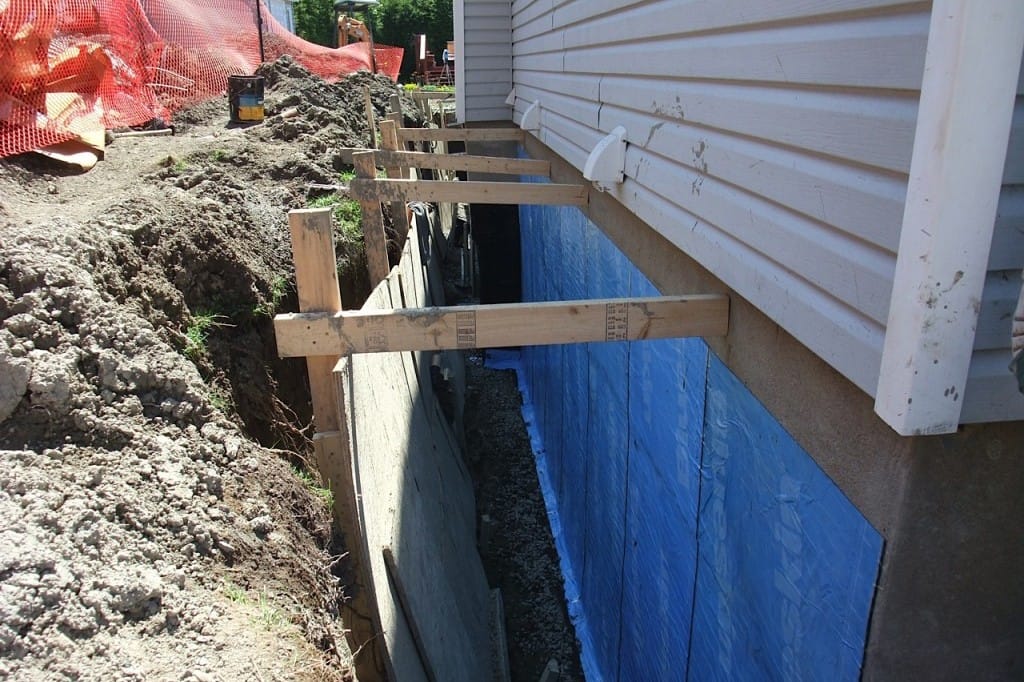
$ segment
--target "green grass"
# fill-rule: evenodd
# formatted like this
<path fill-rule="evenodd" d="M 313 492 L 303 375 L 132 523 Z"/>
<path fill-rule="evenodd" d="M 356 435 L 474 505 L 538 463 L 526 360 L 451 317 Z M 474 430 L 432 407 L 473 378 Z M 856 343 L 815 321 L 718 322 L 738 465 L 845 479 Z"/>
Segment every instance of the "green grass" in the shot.
<path fill-rule="evenodd" d="M 288 621 L 280 611 L 270 603 L 265 592 L 260 592 L 256 605 L 258 610 L 256 621 L 268 631 L 276 630 L 286 625 Z"/>
<path fill-rule="evenodd" d="M 244 607 L 250 607 L 255 610 L 255 614 L 250 616 L 252 621 L 269 631 L 279 630 L 287 625 L 289 621 L 279 609 L 272 604 L 266 592 L 261 590 L 254 603 L 245 589 L 229 581 L 222 581 L 224 594 L 229 601 Z"/>
<path fill-rule="evenodd" d="M 307 205 L 312 208 L 332 207 L 332 212 L 335 224 L 347 241 L 362 241 L 361 210 L 359 203 L 352 199 L 334 194 L 329 194 L 312 199 Z M 342 180 L 346 182 L 350 181 L 354 176 L 346 179 L 343 173 Z"/>
<path fill-rule="evenodd" d="M 283 275 L 277 275 L 271 283 L 271 287 L 269 300 L 260 302 L 255 305 L 252 312 L 254 316 L 259 317 L 264 316 L 269 317 L 273 317 L 276 313 L 287 292 L 288 281 Z"/>
<path fill-rule="evenodd" d="M 181 174 L 187 169 L 189 165 L 186 159 L 179 159 L 175 160 L 172 166 L 172 170 L 177 174 Z"/>
<path fill-rule="evenodd" d="M 230 156 L 229 152 L 223 149 L 214 149 L 209 153 L 209 157 L 210 161 L 215 162 L 220 162 L 229 158 Z"/>
<path fill-rule="evenodd" d="M 225 596 L 232 602 L 244 605 L 248 605 L 250 602 L 248 595 L 245 589 L 229 581 L 225 580 L 223 582 L 223 588 Z"/>
<path fill-rule="evenodd" d="M 207 343 L 211 327 L 223 324 L 217 321 L 221 316 L 215 313 L 208 311 L 197 310 L 192 316 L 192 321 L 186 329 L 185 335 L 186 343 L 184 351 L 185 356 L 191 360 L 196 361 L 207 353 Z"/>
<path fill-rule="evenodd" d="M 333 493 L 329 488 L 321 486 L 317 480 L 307 471 L 297 467 L 293 467 L 293 472 L 304 484 L 309 491 L 311 493 L 322 501 L 328 509 L 333 508 L 334 501 Z"/>

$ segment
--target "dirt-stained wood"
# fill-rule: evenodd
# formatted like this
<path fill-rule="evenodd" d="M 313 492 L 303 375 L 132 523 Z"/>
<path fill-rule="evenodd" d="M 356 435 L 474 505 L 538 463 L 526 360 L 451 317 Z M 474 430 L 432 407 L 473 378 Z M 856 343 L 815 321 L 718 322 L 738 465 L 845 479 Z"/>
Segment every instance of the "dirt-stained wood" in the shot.
<path fill-rule="evenodd" d="M 582 185 L 570 185 L 508 182 L 483 182 L 479 181 L 457 182 L 410 180 L 365 180 L 361 176 L 350 183 L 350 195 L 361 201 L 406 201 L 415 200 L 452 203 L 519 204 L 548 205 L 586 205 L 588 198 L 587 186 Z"/>
<path fill-rule="evenodd" d="M 283 314 L 274 318 L 279 352 L 284 357 L 328 353 L 340 355 L 396 351 L 462 349 L 616 341 L 703 336 L 724 336 L 728 330 L 729 297 L 722 295 L 693 295 L 673 297 L 587 300 L 560 302 L 526 303 L 409 309 L 345 311 L 333 314 Z"/>

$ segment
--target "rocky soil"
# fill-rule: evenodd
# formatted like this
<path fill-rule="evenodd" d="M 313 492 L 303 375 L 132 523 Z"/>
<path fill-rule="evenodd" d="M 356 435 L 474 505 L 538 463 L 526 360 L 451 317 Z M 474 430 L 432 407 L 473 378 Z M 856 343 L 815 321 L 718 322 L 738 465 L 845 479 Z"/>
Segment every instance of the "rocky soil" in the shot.
<path fill-rule="evenodd" d="M 250 127 L 231 127 L 225 98 L 179 113 L 174 137 L 117 138 L 95 170 L 77 175 L 30 155 L 0 162 L 0 678 L 24 680 L 351 680 L 351 658 L 342 621 L 344 549 L 331 542 L 329 499 L 306 466 L 311 428 L 303 364 L 276 360 L 271 321 L 275 309 L 295 309 L 286 213 L 324 192 L 309 185 L 337 183 L 345 166 L 338 148 L 367 145 L 362 89 L 369 86 L 379 115 L 395 90 L 388 81 L 360 73 L 331 86 L 285 58 L 261 69 L 267 80 L 266 122 Z M 359 305 L 367 292 L 357 244 L 339 234 L 346 304 Z M 291 106 L 300 110 L 294 119 L 277 116 Z"/>

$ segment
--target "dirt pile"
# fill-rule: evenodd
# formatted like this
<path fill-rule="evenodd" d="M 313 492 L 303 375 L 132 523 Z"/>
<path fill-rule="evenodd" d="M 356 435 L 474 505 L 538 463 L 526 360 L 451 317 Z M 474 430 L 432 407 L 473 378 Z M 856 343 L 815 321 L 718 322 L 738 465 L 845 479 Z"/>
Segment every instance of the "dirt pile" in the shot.
<path fill-rule="evenodd" d="M 261 68 L 268 81 L 266 123 L 248 128 L 230 128 L 224 99 L 180 113 L 174 137 L 120 139 L 108 151 L 106 160 L 85 176 L 67 175 L 29 158 L 0 163 L 0 545 L 0 675 L 13 679 L 345 679 L 351 664 L 338 614 L 345 590 L 337 578 L 341 548 L 331 545 L 329 495 L 306 476 L 295 475 L 308 451 L 309 416 L 303 363 L 277 361 L 270 319 L 277 308 L 295 309 L 286 212 L 308 203 L 311 183 L 332 184 L 344 167 L 336 148 L 366 144 L 363 86 L 369 86 L 379 115 L 395 88 L 386 79 L 360 74 L 330 86 L 286 58 Z M 348 277 L 346 303 L 361 304 L 359 275 Z M 290 106 L 300 110 L 294 119 L 275 116 Z M 340 250 L 360 248 L 339 234 Z"/>

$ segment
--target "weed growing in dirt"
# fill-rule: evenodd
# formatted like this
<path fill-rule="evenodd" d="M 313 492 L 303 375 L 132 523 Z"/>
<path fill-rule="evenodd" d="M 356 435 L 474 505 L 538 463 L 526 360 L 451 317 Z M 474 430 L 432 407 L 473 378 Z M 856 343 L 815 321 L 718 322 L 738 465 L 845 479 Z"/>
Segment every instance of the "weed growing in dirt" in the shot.
<path fill-rule="evenodd" d="M 172 166 L 172 170 L 177 174 L 183 173 L 188 167 L 188 162 L 184 159 L 179 159 L 174 162 Z"/>
<path fill-rule="evenodd" d="M 330 488 L 321 486 L 317 480 L 306 470 L 293 466 L 293 472 L 304 484 L 309 491 L 315 496 L 322 500 L 329 510 L 333 507 L 334 500 L 333 493 Z"/>
<path fill-rule="evenodd" d="M 265 592 L 260 592 L 257 603 L 258 613 L 255 620 L 268 631 L 276 630 L 284 626 L 287 622 L 281 611 L 271 604 Z"/>
<path fill-rule="evenodd" d="M 270 296 L 269 301 L 261 301 L 254 306 L 252 312 L 255 317 L 262 317 L 260 316 L 272 317 L 277 311 L 287 292 L 288 280 L 282 275 L 277 275 L 271 283 Z"/>
<path fill-rule="evenodd" d="M 259 593 L 255 603 L 251 600 L 247 591 L 243 588 L 227 580 L 222 580 L 223 591 L 228 600 L 243 607 L 255 607 L 256 613 L 252 617 L 253 621 L 269 631 L 277 630 L 287 624 L 287 620 L 280 610 L 271 603 L 265 591 Z"/>
<path fill-rule="evenodd" d="M 184 351 L 185 356 L 194 362 L 206 354 L 209 331 L 212 327 L 222 325 L 217 321 L 221 316 L 209 311 L 196 311 L 192 316 L 192 321 L 186 329 L 185 335 L 186 343 Z"/>
<path fill-rule="evenodd" d="M 312 208 L 332 207 L 335 224 L 340 230 L 341 234 L 346 241 L 357 242 L 362 241 L 361 210 L 359 203 L 352 199 L 331 194 L 315 198 L 307 204 Z"/>
<path fill-rule="evenodd" d="M 229 393 L 224 389 L 218 386 L 211 386 L 209 397 L 210 404 L 225 415 L 230 415 L 233 409 L 233 402 Z"/>
<path fill-rule="evenodd" d="M 229 158 L 229 154 L 226 150 L 217 148 L 213 150 L 209 153 L 209 157 L 210 161 L 215 163 L 223 161 Z"/>
<path fill-rule="evenodd" d="M 222 583 L 225 596 L 232 602 L 244 605 L 248 605 L 250 602 L 245 589 L 225 579 Z"/>

